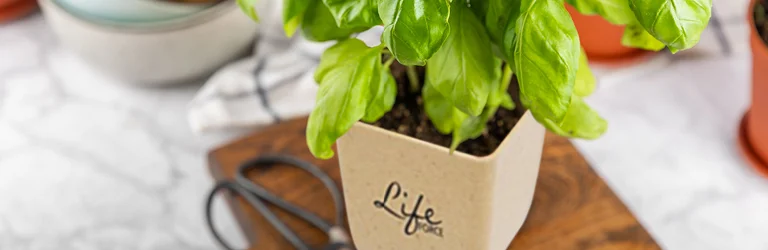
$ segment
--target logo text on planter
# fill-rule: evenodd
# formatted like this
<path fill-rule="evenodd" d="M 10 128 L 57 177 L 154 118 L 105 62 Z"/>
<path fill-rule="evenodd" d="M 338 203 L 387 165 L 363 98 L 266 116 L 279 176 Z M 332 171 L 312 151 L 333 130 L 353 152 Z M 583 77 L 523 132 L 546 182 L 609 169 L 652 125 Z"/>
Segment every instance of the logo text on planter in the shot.
<path fill-rule="evenodd" d="M 439 226 L 442 222 L 434 219 L 435 213 L 435 209 L 427 207 L 423 214 L 419 215 L 419 209 L 421 206 L 424 198 L 424 194 L 419 194 L 412 205 L 408 205 L 408 192 L 402 189 L 398 182 L 391 182 L 387 188 L 382 199 L 374 201 L 374 206 L 384 210 L 396 218 L 404 221 L 404 233 L 409 236 L 419 232 L 433 234 L 443 238 L 443 228 Z M 399 211 L 389 205 L 393 203 L 399 206 Z"/>

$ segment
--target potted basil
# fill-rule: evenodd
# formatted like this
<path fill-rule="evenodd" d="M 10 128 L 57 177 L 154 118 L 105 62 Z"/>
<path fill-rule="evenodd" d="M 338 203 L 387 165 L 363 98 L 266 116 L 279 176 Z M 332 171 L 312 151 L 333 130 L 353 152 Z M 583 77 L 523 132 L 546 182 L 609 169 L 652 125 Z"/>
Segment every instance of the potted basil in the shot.
<path fill-rule="evenodd" d="M 607 128 L 606 122 L 582 100 L 594 90 L 594 81 L 572 20 L 561 0 L 369 0 L 285 0 L 283 14 L 284 27 L 289 36 L 299 29 L 306 38 L 317 41 L 338 40 L 336 44 L 325 51 L 314 76 L 319 86 L 315 108 L 310 116 L 306 132 L 309 149 L 317 158 L 328 159 L 334 155 L 332 147 L 337 141 L 342 179 L 352 236 L 359 249 L 505 249 L 523 223 L 531 204 L 542 151 L 545 128 L 557 134 L 570 137 L 592 139 L 599 137 Z M 579 0 L 596 6 L 611 3 L 632 21 L 626 43 L 647 48 L 668 47 L 674 52 L 695 46 L 710 17 L 711 0 Z M 378 25 L 384 26 L 380 45 L 370 47 L 351 35 Z M 252 0 L 240 0 L 246 12 L 255 17 Z M 615 12 L 600 12 L 611 16 Z"/>

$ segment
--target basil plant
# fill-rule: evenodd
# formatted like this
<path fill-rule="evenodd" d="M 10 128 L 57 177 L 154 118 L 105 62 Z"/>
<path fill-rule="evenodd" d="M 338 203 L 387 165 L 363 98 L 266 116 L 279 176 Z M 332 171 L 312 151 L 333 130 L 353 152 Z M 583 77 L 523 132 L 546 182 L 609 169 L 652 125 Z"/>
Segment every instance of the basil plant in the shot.
<path fill-rule="evenodd" d="M 626 27 L 622 41 L 624 45 L 657 51 L 667 47 L 672 53 L 692 47 L 697 43 L 711 16 L 712 0 L 283 0 L 283 28 L 289 37 L 299 30 L 305 38 L 315 41 L 337 41 L 324 52 L 313 78 L 319 83 L 316 105 L 308 120 L 307 141 L 311 152 L 318 158 L 326 159 L 333 156 L 332 144 L 358 121 L 374 122 L 391 109 L 395 101 L 397 86 L 389 68 L 394 59 L 407 67 L 410 79 L 418 80 L 414 66 L 426 66 L 426 74 L 422 92 L 425 111 L 439 132 L 453 135 L 452 151 L 462 142 L 481 135 L 487 121 L 499 108 L 512 109 L 515 105 L 506 90 L 514 73 L 519 81 L 521 102 L 541 124 L 554 133 L 570 137 L 592 139 L 599 137 L 607 128 L 606 122 L 582 100 L 593 91 L 595 80 L 589 68 L 573 22 L 564 5 L 569 4 L 583 14 L 601 16 L 608 22 Z M 378 25 L 384 25 L 380 46 L 369 47 L 353 35 Z M 252 18 L 257 19 L 254 0 L 238 0 L 239 4 Z"/>

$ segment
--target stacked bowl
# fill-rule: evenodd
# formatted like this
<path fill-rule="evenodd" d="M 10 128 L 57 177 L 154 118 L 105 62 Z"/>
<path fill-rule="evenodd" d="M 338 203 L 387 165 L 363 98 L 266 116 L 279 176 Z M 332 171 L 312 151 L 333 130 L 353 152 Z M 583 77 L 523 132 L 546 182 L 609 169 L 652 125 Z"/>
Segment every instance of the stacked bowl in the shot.
<path fill-rule="evenodd" d="M 153 86 L 187 82 L 207 76 L 226 63 L 249 52 L 257 32 L 257 25 L 240 11 L 235 1 L 202 1 L 178 2 L 155 0 L 39 0 L 40 5 L 49 24 L 65 46 L 97 69 L 127 82 Z"/>

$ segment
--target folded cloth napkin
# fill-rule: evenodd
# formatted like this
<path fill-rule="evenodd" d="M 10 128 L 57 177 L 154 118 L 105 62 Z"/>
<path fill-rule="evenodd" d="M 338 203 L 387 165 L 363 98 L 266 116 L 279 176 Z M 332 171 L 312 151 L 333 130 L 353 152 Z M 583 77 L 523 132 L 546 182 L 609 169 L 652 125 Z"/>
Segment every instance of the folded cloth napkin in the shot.
<path fill-rule="evenodd" d="M 226 129 L 258 127 L 271 124 L 281 120 L 308 115 L 312 109 L 318 87 L 313 78 L 313 73 L 323 51 L 335 43 L 331 42 L 320 43 L 308 41 L 297 34 L 290 38 L 286 36 L 282 28 L 282 3 L 278 1 L 261 1 L 257 7 L 260 17 L 260 34 L 257 40 L 253 56 L 227 65 L 209 79 L 191 102 L 189 107 L 188 118 L 191 128 L 198 133 Z M 377 27 L 356 36 L 371 46 L 378 45 L 382 27 Z"/>

